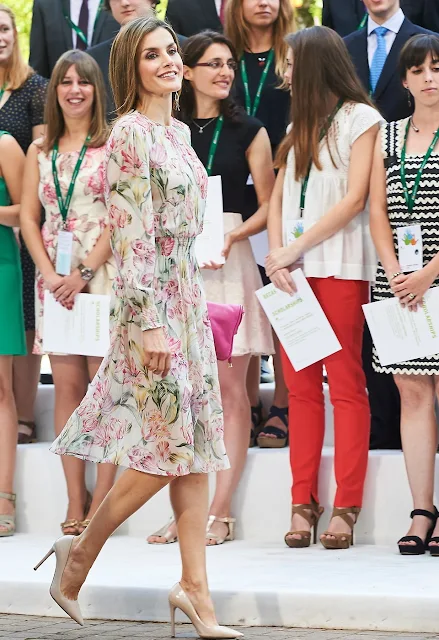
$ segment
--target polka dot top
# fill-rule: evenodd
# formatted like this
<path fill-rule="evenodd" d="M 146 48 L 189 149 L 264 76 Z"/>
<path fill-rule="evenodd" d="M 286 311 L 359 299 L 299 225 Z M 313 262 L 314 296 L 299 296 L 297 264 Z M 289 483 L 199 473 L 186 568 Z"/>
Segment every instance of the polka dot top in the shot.
<path fill-rule="evenodd" d="M 32 127 L 43 124 L 44 120 L 44 109 L 47 85 L 48 81 L 37 74 L 33 74 L 27 79 L 19 89 L 13 91 L 5 103 L 0 109 L 0 129 L 8 132 L 15 138 L 25 154 L 32 141 Z"/>

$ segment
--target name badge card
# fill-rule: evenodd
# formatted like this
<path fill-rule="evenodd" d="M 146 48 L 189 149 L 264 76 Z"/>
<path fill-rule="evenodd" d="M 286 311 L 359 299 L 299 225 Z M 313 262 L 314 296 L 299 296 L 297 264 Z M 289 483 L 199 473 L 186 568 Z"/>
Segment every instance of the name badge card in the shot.
<path fill-rule="evenodd" d="M 72 232 L 61 230 L 58 235 L 58 243 L 55 269 L 57 274 L 66 276 L 71 274 L 71 269 L 73 246 L 73 234 Z"/>
<path fill-rule="evenodd" d="M 421 226 L 418 224 L 402 227 L 397 228 L 398 250 L 398 255 L 400 267 L 403 272 L 411 272 L 419 270 L 423 268 L 423 248 Z"/>

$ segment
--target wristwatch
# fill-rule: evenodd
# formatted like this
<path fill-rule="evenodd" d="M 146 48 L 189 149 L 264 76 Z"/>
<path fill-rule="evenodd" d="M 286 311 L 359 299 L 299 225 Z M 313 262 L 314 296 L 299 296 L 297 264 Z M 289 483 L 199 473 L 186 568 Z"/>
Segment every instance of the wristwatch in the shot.
<path fill-rule="evenodd" d="M 87 267 L 81 263 L 77 267 L 80 273 L 81 278 L 85 281 L 87 282 L 91 281 L 94 276 L 95 273 L 93 269 L 89 267 Z"/>

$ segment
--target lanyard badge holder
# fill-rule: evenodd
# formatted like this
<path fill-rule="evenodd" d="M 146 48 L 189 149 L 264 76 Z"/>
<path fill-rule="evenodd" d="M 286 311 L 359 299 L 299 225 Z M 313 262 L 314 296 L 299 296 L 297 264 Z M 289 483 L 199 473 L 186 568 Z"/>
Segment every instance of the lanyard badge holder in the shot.
<path fill-rule="evenodd" d="M 247 114 L 254 117 L 256 115 L 260 102 L 263 89 L 267 80 L 268 74 L 274 59 L 274 50 L 272 49 L 269 53 L 263 70 L 253 105 L 252 106 L 251 100 L 248 76 L 247 69 L 244 57 L 241 58 L 240 65 L 241 75 L 244 87 L 246 108 Z"/>
<path fill-rule="evenodd" d="M 63 228 L 58 234 L 58 240 L 55 269 L 56 273 L 60 275 L 70 275 L 73 249 L 73 233 L 67 230 L 67 219 L 71 201 L 76 181 L 91 137 L 87 136 L 86 140 L 82 147 L 72 175 L 66 198 L 63 198 L 59 181 L 58 172 L 56 165 L 56 161 L 58 157 L 58 141 L 55 142 L 52 154 L 52 170 L 59 210 L 63 220 Z"/>

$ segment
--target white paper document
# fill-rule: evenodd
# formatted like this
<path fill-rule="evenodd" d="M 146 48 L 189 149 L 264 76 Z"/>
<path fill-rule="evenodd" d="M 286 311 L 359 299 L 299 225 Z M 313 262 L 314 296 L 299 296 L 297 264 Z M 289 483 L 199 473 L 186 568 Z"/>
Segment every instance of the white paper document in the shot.
<path fill-rule="evenodd" d="M 110 296 L 81 293 L 76 296 L 73 310 L 68 310 L 58 303 L 49 291 L 45 291 L 44 308 L 43 351 L 53 353 L 70 354 L 90 356 L 105 356 L 109 348 L 109 330 Z"/>
<path fill-rule="evenodd" d="M 208 192 L 204 217 L 203 232 L 197 237 L 195 247 L 197 260 L 200 267 L 204 264 L 212 262 L 219 264 L 225 264 L 225 259 L 221 254 L 224 247 L 224 221 L 223 208 L 222 185 L 221 176 L 210 176 L 208 184 Z"/>
<path fill-rule="evenodd" d="M 292 296 L 277 289 L 271 284 L 257 291 L 256 294 L 270 322 L 289 358 L 295 370 L 299 371 L 341 350 L 341 346 L 316 297 L 300 268 L 291 273 L 298 291 Z"/>
<path fill-rule="evenodd" d="M 256 263 L 264 268 L 265 263 L 265 259 L 269 252 L 269 246 L 268 235 L 267 231 L 263 231 L 249 238 Z"/>
<path fill-rule="evenodd" d="M 397 298 L 392 298 L 382 301 L 370 303 L 363 306 L 364 312 L 381 365 L 386 366 L 433 355 L 439 354 L 439 288 L 431 288 L 425 295 L 423 305 L 415 312 L 402 307 Z"/>

